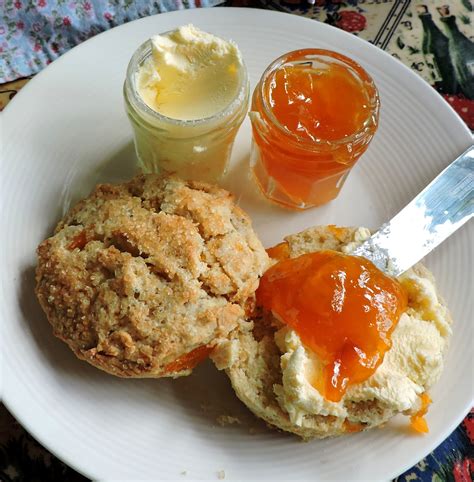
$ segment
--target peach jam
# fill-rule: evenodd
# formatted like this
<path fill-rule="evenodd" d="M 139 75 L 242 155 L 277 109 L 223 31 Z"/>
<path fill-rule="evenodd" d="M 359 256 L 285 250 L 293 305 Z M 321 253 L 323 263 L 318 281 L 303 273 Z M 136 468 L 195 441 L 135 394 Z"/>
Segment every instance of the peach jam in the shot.
<path fill-rule="evenodd" d="M 362 382 L 372 375 L 383 360 L 385 354 L 391 345 L 391 334 L 407 304 L 407 295 L 400 284 L 380 271 L 369 261 L 363 258 L 326 250 L 302 255 L 296 258 L 287 258 L 281 243 L 273 252 L 279 261 L 263 275 L 257 293 L 257 303 L 265 309 L 271 311 L 276 318 L 296 331 L 304 345 L 318 356 L 324 367 L 319 377 L 311 382 L 327 400 L 339 401 L 349 386 Z"/>
<path fill-rule="evenodd" d="M 175 360 L 164 367 L 163 374 L 175 372 L 179 372 L 183 370 L 193 369 L 199 364 L 209 357 L 213 349 L 212 346 L 203 345 L 196 348 L 190 352 L 186 354 L 179 357 Z"/>
<path fill-rule="evenodd" d="M 428 425 L 424 417 L 428 411 L 428 408 L 432 401 L 429 395 L 425 392 L 420 395 L 421 406 L 418 412 L 411 417 L 410 422 L 411 427 L 417 432 L 422 433 L 428 433 L 429 431 Z"/>
<path fill-rule="evenodd" d="M 377 90 L 371 78 L 355 61 L 335 52 L 318 49 L 305 49 L 288 53 L 274 61 L 264 73 L 253 94 L 251 113 L 253 136 L 251 163 L 257 182 L 264 194 L 271 200 L 291 208 L 304 209 L 323 204 L 335 198 L 354 164 L 365 151 L 374 135 L 378 124 L 379 100 Z"/>

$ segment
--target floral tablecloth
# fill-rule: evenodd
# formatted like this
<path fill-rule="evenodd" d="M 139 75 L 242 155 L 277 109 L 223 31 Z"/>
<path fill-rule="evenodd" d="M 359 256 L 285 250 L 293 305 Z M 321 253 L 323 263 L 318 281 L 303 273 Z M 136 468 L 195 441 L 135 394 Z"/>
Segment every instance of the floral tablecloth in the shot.
<path fill-rule="evenodd" d="M 144 16 L 177 9 L 219 5 L 244 6 L 273 9 L 304 16 L 333 25 L 359 36 L 385 50 L 415 71 L 435 88 L 454 108 L 470 128 L 474 131 L 474 1 L 467 0 L 316 0 L 175 0 L 0 0 L 0 111 L 32 76 L 74 45 L 110 27 Z M 88 480 L 62 463 L 40 446 L 11 416 L 0 404 L 0 481 L 71 481 Z M 466 482 L 474 480 L 474 411 L 470 412 L 460 426 L 432 453 L 412 468 L 398 477 L 397 481 L 421 481 L 438 482 L 445 481 Z"/>

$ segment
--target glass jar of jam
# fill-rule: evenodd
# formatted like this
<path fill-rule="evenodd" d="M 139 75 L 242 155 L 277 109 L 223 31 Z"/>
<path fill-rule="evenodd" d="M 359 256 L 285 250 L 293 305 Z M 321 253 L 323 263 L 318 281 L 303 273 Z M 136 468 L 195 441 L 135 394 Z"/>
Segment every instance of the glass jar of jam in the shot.
<path fill-rule="evenodd" d="M 181 178 L 213 182 L 218 181 L 225 172 L 231 153 L 236 134 L 248 111 L 249 97 L 249 84 L 247 70 L 238 53 L 234 62 L 227 61 L 213 77 L 212 86 L 209 78 L 214 73 L 205 71 L 214 65 L 211 61 L 200 68 L 191 57 L 189 63 L 203 79 L 198 78 L 199 89 L 191 82 L 197 78 L 196 72 L 191 72 L 189 82 L 179 77 L 180 85 L 168 70 L 175 65 L 164 66 L 164 72 L 154 71 L 146 73 L 152 81 L 157 76 L 169 82 L 161 87 L 168 94 L 166 110 L 162 110 L 159 101 L 154 109 L 146 101 L 141 84 L 142 71 L 152 69 L 154 56 L 152 40 L 149 40 L 140 46 L 133 55 L 128 66 L 124 87 L 125 108 L 133 129 L 135 148 L 140 167 L 146 172 L 164 172 L 177 173 Z M 161 35 L 168 43 L 178 36 L 183 28 L 188 30 L 181 37 L 188 39 L 191 34 L 208 35 L 208 44 L 218 38 L 197 30 L 190 25 Z M 213 102 L 218 95 L 223 96 L 218 90 L 220 85 L 225 92 L 229 101 L 217 103 L 215 109 Z M 181 62 L 185 57 L 184 46 L 176 62 Z M 182 77 L 187 73 L 183 67 L 184 73 L 178 72 Z M 206 60 L 211 54 L 201 56 Z M 169 113 L 178 111 L 180 116 Z M 193 42 L 189 42 L 189 47 L 193 49 Z M 188 112 L 179 112 L 187 107 Z"/>
<path fill-rule="evenodd" d="M 294 209 L 305 209 L 323 204 L 336 198 L 351 169 L 367 148 L 377 129 L 379 112 L 379 97 L 374 82 L 361 66 L 343 54 L 321 49 L 304 49 L 288 53 L 277 59 L 266 69 L 254 91 L 250 115 L 253 132 L 251 166 L 258 184 L 265 196 L 272 201 Z"/>

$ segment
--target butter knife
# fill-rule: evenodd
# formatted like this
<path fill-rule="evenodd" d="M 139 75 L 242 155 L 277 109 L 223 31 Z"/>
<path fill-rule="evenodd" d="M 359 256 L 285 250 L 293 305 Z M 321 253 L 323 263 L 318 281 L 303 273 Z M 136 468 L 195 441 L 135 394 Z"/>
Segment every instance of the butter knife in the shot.
<path fill-rule="evenodd" d="M 364 257 L 371 261 L 382 271 L 392 276 L 398 276 L 418 262 L 470 219 L 474 214 L 474 146 L 473 145 L 446 168 L 422 191 L 390 221 L 382 226 L 374 235 L 354 250 L 351 254 Z"/>

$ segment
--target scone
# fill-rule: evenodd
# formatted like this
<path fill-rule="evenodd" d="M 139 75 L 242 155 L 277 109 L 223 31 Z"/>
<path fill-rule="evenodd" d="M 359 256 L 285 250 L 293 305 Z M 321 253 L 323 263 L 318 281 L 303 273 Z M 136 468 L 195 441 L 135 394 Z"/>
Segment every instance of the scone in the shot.
<path fill-rule="evenodd" d="M 111 374 L 126 377 L 175 377 L 188 374 L 197 363 L 208 356 L 214 346 L 245 320 L 246 314 L 252 307 L 259 278 L 268 266 L 268 256 L 252 229 L 248 216 L 236 205 L 230 193 L 215 186 L 158 175 L 141 175 L 122 185 L 98 185 L 91 195 L 77 204 L 57 226 L 54 235 L 39 244 L 36 293 L 56 336 L 65 341 L 78 357 Z"/>
<path fill-rule="evenodd" d="M 451 330 L 451 318 L 443 301 L 437 293 L 432 274 L 420 264 L 401 276 L 399 280 L 408 293 L 408 305 L 392 334 L 392 345 L 373 375 L 362 383 L 350 385 L 340 402 L 327 401 L 309 381 L 315 369 L 321 362 L 316 355 L 303 345 L 296 331 L 278 321 L 271 313 L 260 312 L 254 319 L 254 323 L 236 331 L 233 339 L 222 344 L 213 356 L 218 367 L 226 370 L 236 394 L 253 413 L 273 426 L 298 435 L 304 439 L 321 438 L 367 429 L 382 425 L 395 414 L 415 415 L 427 401 L 426 391 L 439 379 L 443 366 L 443 360 Z M 268 251 L 277 259 L 282 253 L 291 258 L 320 250 L 332 250 L 348 252 L 371 235 L 367 229 L 343 228 L 322 225 L 285 238 L 286 242 Z"/>

